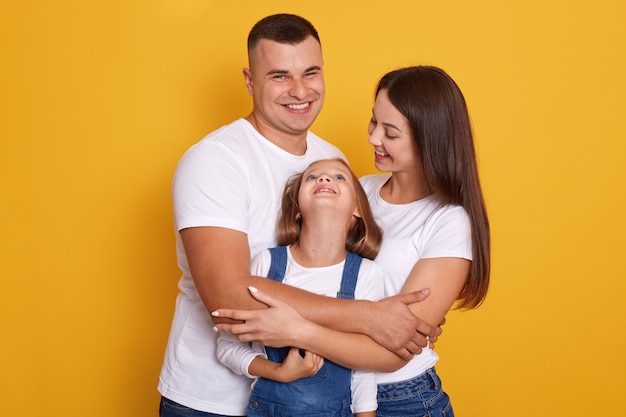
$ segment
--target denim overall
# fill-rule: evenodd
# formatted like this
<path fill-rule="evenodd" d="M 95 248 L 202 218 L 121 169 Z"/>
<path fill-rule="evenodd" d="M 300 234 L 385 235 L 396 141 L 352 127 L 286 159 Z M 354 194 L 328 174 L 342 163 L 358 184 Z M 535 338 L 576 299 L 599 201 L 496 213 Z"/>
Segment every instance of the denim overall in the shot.
<path fill-rule="evenodd" d="M 263 378 L 259 378 L 254 387 L 250 399 L 247 410 L 247 417 L 343 417 L 354 416 L 350 410 L 351 398 L 351 370 L 325 359 L 322 367 L 315 375 L 288 383 L 283 383 Z M 351 252 L 347 252 L 340 289 L 336 298 L 353 299 L 359 270 L 362 258 Z M 283 281 L 287 263 L 287 250 L 285 246 L 270 248 L 271 262 L 268 277 L 279 282 Z M 278 363 L 282 363 L 290 348 L 275 348 L 265 347 L 269 359 Z"/>

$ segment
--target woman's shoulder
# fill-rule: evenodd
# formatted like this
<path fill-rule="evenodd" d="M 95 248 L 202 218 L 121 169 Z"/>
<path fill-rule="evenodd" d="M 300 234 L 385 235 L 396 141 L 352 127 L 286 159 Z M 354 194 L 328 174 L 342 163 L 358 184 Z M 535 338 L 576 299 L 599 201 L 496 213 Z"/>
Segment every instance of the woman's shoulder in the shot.
<path fill-rule="evenodd" d="M 389 178 L 391 174 L 369 174 L 371 175 L 366 175 L 360 178 L 359 180 L 365 191 L 367 192 L 371 190 L 379 189 Z"/>

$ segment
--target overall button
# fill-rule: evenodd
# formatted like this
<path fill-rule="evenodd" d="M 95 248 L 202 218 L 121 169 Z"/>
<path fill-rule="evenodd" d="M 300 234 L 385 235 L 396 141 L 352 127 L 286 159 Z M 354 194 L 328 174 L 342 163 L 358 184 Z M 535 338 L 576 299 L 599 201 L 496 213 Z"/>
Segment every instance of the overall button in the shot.
<path fill-rule="evenodd" d="M 259 405 L 258 402 L 253 400 L 252 402 L 251 400 L 251 407 L 255 409 L 258 408 Z"/>

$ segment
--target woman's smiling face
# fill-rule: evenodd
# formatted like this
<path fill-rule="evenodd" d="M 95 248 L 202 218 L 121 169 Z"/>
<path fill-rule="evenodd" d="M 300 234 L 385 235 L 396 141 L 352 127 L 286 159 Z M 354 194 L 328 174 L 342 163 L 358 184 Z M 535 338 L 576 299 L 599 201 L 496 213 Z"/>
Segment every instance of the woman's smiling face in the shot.
<path fill-rule="evenodd" d="M 369 142 L 374 148 L 375 165 L 380 171 L 387 172 L 412 171 L 421 168 L 421 161 L 418 154 L 417 145 L 410 128 L 408 121 L 389 100 L 387 90 L 383 89 L 378 94 L 372 112 L 372 117 L 368 125 Z"/>

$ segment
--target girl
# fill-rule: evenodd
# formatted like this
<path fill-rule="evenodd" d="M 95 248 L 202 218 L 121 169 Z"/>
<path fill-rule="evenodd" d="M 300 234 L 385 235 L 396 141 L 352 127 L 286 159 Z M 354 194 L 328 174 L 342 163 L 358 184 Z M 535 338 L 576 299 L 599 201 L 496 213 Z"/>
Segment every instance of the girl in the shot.
<path fill-rule="evenodd" d="M 279 222 L 278 243 L 282 246 L 264 251 L 252 260 L 252 273 L 323 295 L 341 298 L 359 298 L 377 300 L 383 296 L 382 272 L 372 260 L 378 252 L 382 238 L 380 230 L 373 219 L 365 194 L 358 180 L 344 160 L 318 160 L 287 183 L 282 200 L 282 212 Z M 240 342 L 231 335 L 223 333 L 218 338 L 218 359 L 236 373 L 259 378 L 254 384 L 247 411 L 248 416 L 282 415 L 287 416 L 352 416 L 351 407 L 356 416 L 374 416 L 376 407 L 376 387 L 375 374 L 370 372 L 354 372 L 310 352 L 292 348 L 279 349 L 254 347 Z"/>

